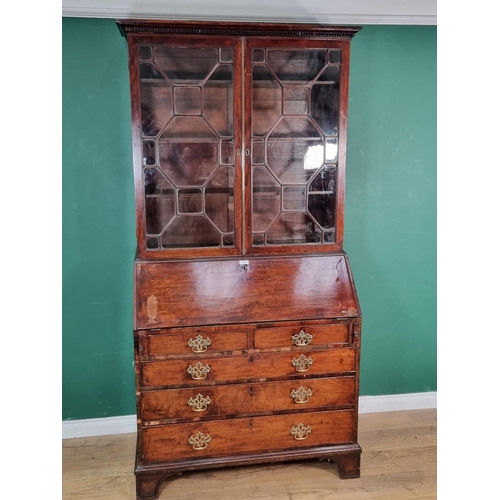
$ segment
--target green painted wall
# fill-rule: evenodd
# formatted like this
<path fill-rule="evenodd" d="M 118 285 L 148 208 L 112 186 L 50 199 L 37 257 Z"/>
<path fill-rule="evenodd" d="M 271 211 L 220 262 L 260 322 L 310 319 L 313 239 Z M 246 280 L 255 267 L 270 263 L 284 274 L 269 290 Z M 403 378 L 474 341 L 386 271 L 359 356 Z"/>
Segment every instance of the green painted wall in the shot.
<path fill-rule="evenodd" d="M 367 26 L 353 39 L 352 48 L 346 211 L 345 249 L 349 254 L 362 306 L 364 319 L 361 380 L 361 395 L 376 395 L 436 391 L 436 27 Z M 112 20 L 64 18 L 63 23 L 63 380 L 63 419 L 80 419 L 131 414 L 135 412 L 132 342 L 132 264 L 135 252 L 135 237 L 131 139 L 126 44 Z"/>

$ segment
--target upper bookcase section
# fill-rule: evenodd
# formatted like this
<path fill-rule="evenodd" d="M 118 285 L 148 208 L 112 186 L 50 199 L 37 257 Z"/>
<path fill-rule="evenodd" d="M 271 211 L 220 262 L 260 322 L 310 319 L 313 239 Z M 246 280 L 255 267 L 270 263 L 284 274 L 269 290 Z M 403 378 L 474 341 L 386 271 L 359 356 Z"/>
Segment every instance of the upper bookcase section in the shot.
<path fill-rule="evenodd" d="M 132 109 L 138 257 L 144 259 L 169 259 L 244 255 L 274 255 L 341 251 L 343 242 L 347 114 L 350 40 L 360 28 L 306 25 L 143 21 L 126 21 L 117 21 L 128 42 Z"/>

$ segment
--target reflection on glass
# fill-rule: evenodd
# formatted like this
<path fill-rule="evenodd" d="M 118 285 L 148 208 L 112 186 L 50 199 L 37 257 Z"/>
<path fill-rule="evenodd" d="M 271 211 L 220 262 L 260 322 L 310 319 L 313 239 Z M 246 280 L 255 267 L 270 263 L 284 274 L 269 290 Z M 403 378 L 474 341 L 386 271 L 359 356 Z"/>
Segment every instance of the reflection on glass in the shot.
<path fill-rule="evenodd" d="M 280 185 L 266 167 L 259 167 L 257 166 L 252 169 L 252 191 L 253 195 L 252 210 L 252 229 L 255 231 L 265 231 L 279 213 L 281 208 L 280 193 Z"/>
<path fill-rule="evenodd" d="M 279 216 L 267 233 L 267 244 L 282 245 L 312 243 L 319 243 L 321 240 L 321 231 L 308 214 L 299 212 L 285 212 Z"/>
<path fill-rule="evenodd" d="M 309 146 L 304 158 L 304 170 L 316 170 L 322 166 L 324 162 L 333 162 L 337 160 L 337 154 L 338 148 L 337 139 L 326 140 L 326 151 L 322 144 Z"/>
<path fill-rule="evenodd" d="M 142 45 L 138 47 L 139 61 L 141 113 L 143 140 L 144 192 L 145 197 L 146 245 L 148 249 L 177 248 L 228 247 L 234 246 L 234 155 L 233 48 L 203 48 L 152 46 Z"/>
<path fill-rule="evenodd" d="M 205 190 L 205 213 L 210 220 L 217 228 L 222 233 L 230 233 L 234 232 L 234 167 L 221 167 L 209 181 Z M 225 236 L 225 241 L 228 242 L 229 238 Z"/>
<path fill-rule="evenodd" d="M 207 218 L 202 215 L 178 215 L 172 221 L 165 230 L 161 238 L 161 243 L 163 248 L 200 247 L 216 247 L 221 245 L 221 236 L 215 227 L 211 224 Z"/>
<path fill-rule="evenodd" d="M 225 64 L 219 66 L 205 83 L 203 87 L 203 113 L 209 125 L 221 136 L 231 136 L 233 132 L 233 93 L 232 82 L 233 78 L 232 69 L 232 65 Z"/>
<path fill-rule="evenodd" d="M 341 51 L 337 49 L 269 50 L 253 49 L 252 88 L 252 242 L 253 246 L 318 244 L 335 243 L 336 205 L 336 165 L 338 158 L 339 91 Z"/>
<path fill-rule="evenodd" d="M 268 140 L 267 155 L 267 163 L 270 169 L 283 184 L 305 184 L 311 177 L 313 168 L 318 168 L 323 163 L 322 154 L 319 164 L 313 164 L 314 156 L 309 152 L 324 148 L 321 140 L 301 140 L 297 139 L 292 141 L 284 140 Z M 305 169 L 306 162 L 311 169 Z"/>
<path fill-rule="evenodd" d="M 174 87 L 174 109 L 176 114 L 189 115 L 201 115 L 201 87 Z"/>
<path fill-rule="evenodd" d="M 318 73 L 324 66 L 326 62 L 326 51 L 308 50 L 269 50 L 268 55 L 268 64 L 280 80 L 289 84 L 307 83 L 314 79 Z"/>
<path fill-rule="evenodd" d="M 288 115 L 299 114 L 308 114 L 308 88 L 297 87 L 287 88 L 285 87 L 283 91 L 284 102 L 283 103 L 283 113 Z"/>
<path fill-rule="evenodd" d="M 267 66 L 254 66 L 252 75 L 253 79 L 252 104 L 252 135 L 259 136 L 267 134 L 272 128 L 282 113 L 282 99 L 281 101 L 282 90 L 281 86 Z"/>
<path fill-rule="evenodd" d="M 203 186 L 218 167 L 219 163 L 219 146 L 218 142 L 173 141 L 165 141 L 159 141 L 159 151 L 160 167 L 165 174 L 175 185 L 180 187 L 197 186 Z"/>
<path fill-rule="evenodd" d="M 306 190 L 305 186 L 283 186 L 282 191 L 282 211 L 301 211 L 305 210 L 306 206 Z"/>
<path fill-rule="evenodd" d="M 184 214 L 194 213 L 198 213 L 202 212 L 202 193 L 201 189 L 185 188 L 187 189 L 178 189 L 178 210 L 179 214 L 186 213 Z"/>
<path fill-rule="evenodd" d="M 194 83 L 201 84 L 216 66 L 219 61 L 218 49 L 214 48 L 186 48 L 159 46 L 155 46 L 155 61 L 161 71 L 175 84 L 179 84 Z"/>

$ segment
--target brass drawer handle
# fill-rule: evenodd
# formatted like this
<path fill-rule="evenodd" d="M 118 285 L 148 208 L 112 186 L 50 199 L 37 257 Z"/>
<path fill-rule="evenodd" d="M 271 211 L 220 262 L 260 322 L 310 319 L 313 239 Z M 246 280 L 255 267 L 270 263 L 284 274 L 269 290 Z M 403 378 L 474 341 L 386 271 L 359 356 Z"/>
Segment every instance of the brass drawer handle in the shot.
<path fill-rule="evenodd" d="M 301 347 L 309 345 L 312 341 L 313 339 L 313 335 L 306 333 L 302 328 L 299 333 L 292 336 L 291 339 L 292 343 L 297 346 Z"/>
<path fill-rule="evenodd" d="M 187 370 L 188 374 L 190 374 L 194 380 L 201 380 L 206 378 L 208 373 L 210 372 L 210 367 L 207 363 L 207 365 L 203 365 L 201 362 L 197 362 L 194 366 L 190 365 L 189 366 Z"/>
<path fill-rule="evenodd" d="M 307 357 L 303 354 L 302 354 L 297 358 L 293 358 L 291 362 L 292 366 L 294 366 L 297 372 L 306 372 L 311 368 L 309 367 L 313 364 L 313 360 L 312 357 Z"/>
<path fill-rule="evenodd" d="M 293 389 L 290 393 L 290 397 L 298 404 L 302 404 L 308 402 L 309 396 L 310 398 L 313 394 L 312 390 L 309 388 L 305 388 L 301 386 L 297 389 Z"/>
<path fill-rule="evenodd" d="M 309 425 L 305 426 L 301 423 L 300 422 L 298 426 L 292 426 L 290 430 L 290 434 L 297 440 L 303 440 L 307 439 L 309 435 L 312 431 L 310 426 Z"/>
<path fill-rule="evenodd" d="M 193 448 L 195 450 L 202 450 L 206 448 L 211 441 L 211 438 L 209 434 L 204 435 L 200 432 L 198 432 L 198 434 L 190 436 L 188 442 Z"/>
<path fill-rule="evenodd" d="M 202 335 L 198 335 L 195 339 L 190 338 L 188 342 L 188 346 L 191 348 L 193 352 L 198 353 L 204 352 L 208 350 L 206 349 L 211 345 L 211 341 L 208 337 L 204 339 L 203 339 Z"/>
<path fill-rule="evenodd" d="M 211 402 L 211 400 L 209 396 L 205 397 L 201 394 L 199 394 L 194 398 L 192 397 L 189 399 L 187 404 L 191 407 L 193 411 L 197 412 L 201 412 L 206 410 L 208 406 Z"/>

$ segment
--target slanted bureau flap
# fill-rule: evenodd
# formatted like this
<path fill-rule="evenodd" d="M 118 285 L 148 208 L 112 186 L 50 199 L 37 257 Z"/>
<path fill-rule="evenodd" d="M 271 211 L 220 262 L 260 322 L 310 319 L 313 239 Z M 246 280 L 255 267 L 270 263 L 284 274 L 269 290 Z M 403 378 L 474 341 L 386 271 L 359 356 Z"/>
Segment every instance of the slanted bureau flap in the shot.
<path fill-rule="evenodd" d="M 186 326 L 313 319 L 360 316 L 359 304 L 344 253 L 325 256 L 313 256 L 217 260 L 207 261 L 169 261 L 157 262 L 135 261 L 135 290 L 136 296 L 135 329 L 144 329 Z"/>

